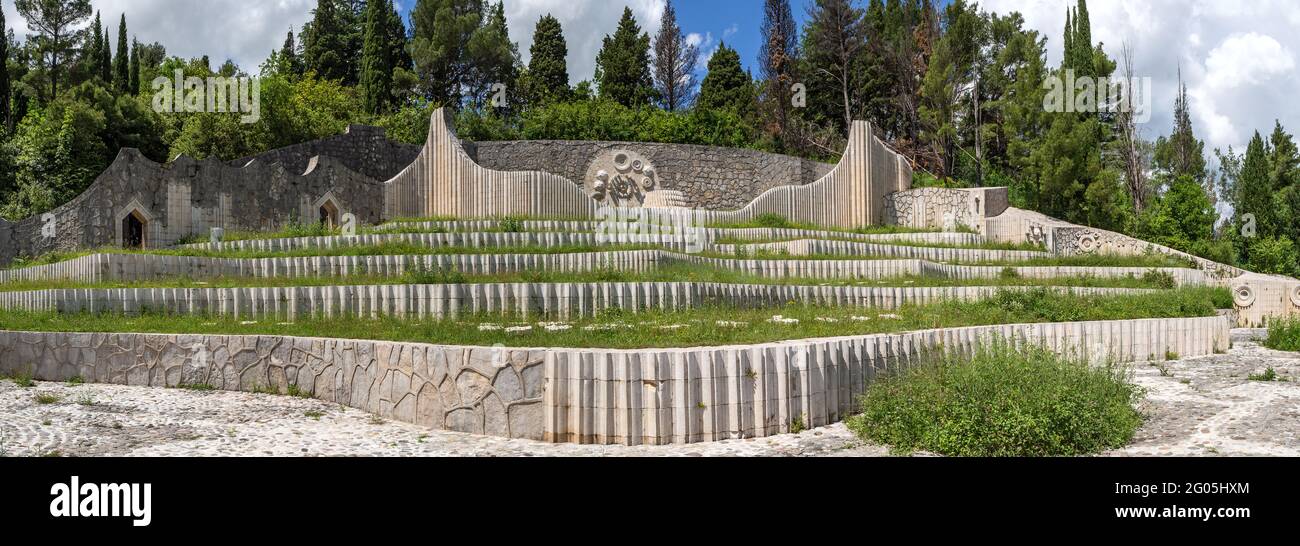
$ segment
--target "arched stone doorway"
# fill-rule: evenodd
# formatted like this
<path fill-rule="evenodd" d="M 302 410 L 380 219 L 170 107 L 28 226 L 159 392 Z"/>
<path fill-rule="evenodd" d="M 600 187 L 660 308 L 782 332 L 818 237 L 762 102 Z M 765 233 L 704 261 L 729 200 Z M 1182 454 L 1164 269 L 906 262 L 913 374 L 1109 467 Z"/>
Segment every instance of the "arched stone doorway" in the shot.
<path fill-rule="evenodd" d="M 151 233 L 153 217 L 138 201 L 134 200 L 125 207 L 121 208 L 116 216 L 116 228 L 117 242 L 121 247 L 131 249 L 144 249 L 149 247 L 151 243 Z"/>

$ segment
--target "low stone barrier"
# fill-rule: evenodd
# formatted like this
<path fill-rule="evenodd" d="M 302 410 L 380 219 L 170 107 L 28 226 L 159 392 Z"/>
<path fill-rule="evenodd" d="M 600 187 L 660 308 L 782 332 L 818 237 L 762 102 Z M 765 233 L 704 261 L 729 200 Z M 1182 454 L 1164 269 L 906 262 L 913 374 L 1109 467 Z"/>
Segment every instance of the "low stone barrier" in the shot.
<path fill-rule="evenodd" d="M 865 256 L 883 258 L 903 258 L 950 262 L 1020 261 L 1051 258 L 1048 252 L 961 248 L 910 246 L 813 239 L 798 240 L 774 243 L 737 245 L 715 245 L 714 250 L 724 254 L 764 252 L 784 252 L 792 256 L 826 255 L 847 256 Z"/>
<path fill-rule="evenodd" d="M 946 300 L 974 301 L 990 297 L 1004 290 L 1030 290 L 1026 287 L 897 287 L 742 285 L 710 283 L 645 283 L 529 283 L 507 284 L 311 286 L 292 287 L 63 289 L 0 293 L 0 309 L 78 313 L 117 313 L 135 316 L 143 312 L 223 316 L 248 320 L 260 319 L 293 320 L 306 317 L 381 316 L 415 319 L 443 319 L 475 314 L 508 315 L 517 318 L 545 317 L 566 320 L 593 316 L 609 308 L 637 312 L 653 309 L 682 310 L 711 305 L 723 305 L 740 308 L 762 308 L 791 302 L 815 305 L 894 309 L 907 304 L 920 305 Z M 1050 287 L 1050 291 L 1083 295 L 1111 295 L 1149 293 L 1154 291 L 1106 288 Z"/>
<path fill-rule="evenodd" d="M 1053 324 L 1003 325 L 770 343 L 747 346 L 641 350 L 480 348 L 407 343 L 262 336 L 0 332 L 0 372 L 32 374 L 38 380 L 63 381 L 79 376 L 86 381 L 156 387 L 207 385 L 224 390 L 290 389 L 393 419 L 438 429 L 558 442 L 621 444 L 668 444 L 759 437 L 788 432 L 797 420 L 809 427 L 825 426 L 856 412 L 856 399 L 877 375 L 916 364 L 931 348 L 967 352 L 995 337 L 1016 339 L 1097 360 L 1132 361 L 1161 358 L 1171 352 L 1187 357 L 1206 355 L 1229 347 L 1229 323 L 1224 316 Z"/>

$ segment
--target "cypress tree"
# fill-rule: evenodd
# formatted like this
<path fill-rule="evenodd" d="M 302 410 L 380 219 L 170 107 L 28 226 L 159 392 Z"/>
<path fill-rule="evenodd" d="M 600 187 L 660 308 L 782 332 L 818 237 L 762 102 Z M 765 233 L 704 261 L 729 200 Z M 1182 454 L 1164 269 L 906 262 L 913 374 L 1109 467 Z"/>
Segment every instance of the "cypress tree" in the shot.
<path fill-rule="evenodd" d="M 299 56 L 295 40 L 294 32 L 292 26 L 288 33 L 285 41 L 279 53 L 280 66 L 278 68 L 281 73 L 290 76 L 300 76 L 303 71 L 302 59 Z"/>
<path fill-rule="evenodd" d="M 1095 76 L 1093 65 L 1093 45 L 1090 27 L 1090 18 L 1085 0 L 1078 0 L 1078 5 L 1075 15 L 1075 22 L 1076 32 L 1073 40 L 1075 51 L 1075 69 L 1080 75 Z"/>
<path fill-rule="evenodd" d="M 100 49 L 99 72 L 101 78 L 106 86 L 111 87 L 113 82 L 112 57 L 112 52 L 110 43 L 111 37 L 105 28 L 102 45 Z"/>
<path fill-rule="evenodd" d="M 639 107 L 650 103 L 653 93 L 650 65 L 650 36 L 642 32 L 630 8 L 625 7 L 624 12 L 614 35 L 604 37 L 602 48 L 597 57 L 595 78 L 598 84 L 600 96 L 630 107 Z"/>
<path fill-rule="evenodd" d="M 10 82 L 8 70 L 8 61 L 9 57 L 8 46 L 8 38 L 5 34 L 6 23 L 1 3 L 0 6 L 0 128 L 10 132 L 13 126 L 12 113 L 10 102 Z"/>
<path fill-rule="evenodd" d="M 388 12 L 387 33 L 391 59 L 394 68 L 401 68 L 410 71 L 414 65 L 408 48 L 408 40 L 407 29 L 402 17 L 394 4 Z"/>
<path fill-rule="evenodd" d="M 703 80 L 697 100 L 697 107 L 727 110 L 742 114 L 748 113 L 753 106 L 754 98 L 754 91 L 751 78 L 743 69 L 739 53 L 723 42 L 709 61 L 707 74 Z"/>
<path fill-rule="evenodd" d="M 90 78 L 100 75 L 101 49 L 103 45 L 104 33 L 100 13 L 96 12 L 95 19 L 90 29 L 90 34 L 88 38 L 90 42 L 85 48 L 83 64 Z"/>
<path fill-rule="evenodd" d="M 531 57 L 528 69 L 532 88 L 531 97 L 534 102 L 543 103 L 553 100 L 566 100 L 570 93 L 567 59 L 568 50 L 561 23 L 548 13 L 539 19 L 535 29 L 533 43 L 530 49 Z"/>
<path fill-rule="evenodd" d="M 126 92 L 130 88 L 129 57 L 129 50 L 127 38 L 127 27 L 125 14 L 122 14 L 120 21 L 118 35 L 116 56 L 114 60 L 114 88 L 119 92 Z"/>
<path fill-rule="evenodd" d="M 1075 31 L 1073 20 L 1073 13 L 1071 9 L 1067 8 L 1067 17 L 1064 34 L 1064 44 L 1062 64 L 1062 70 L 1064 71 L 1076 68 L 1074 63 L 1076 58 L 1073 43 Z"/>
<path fill-rule="evenodd" d="M 360 81 L 365 111 L 372 114 L 379 114 L 385 112 L 391 102 L 393 69 L 392 50 L 389 38 L 389 19 L 392 8 L 388 0 L 369 0 L 365 11 L 364 38 L 362 52 Z"/>
<path fill-rule="evenodd" d="M 137 40 L 133 39 L 130 58 L 130 78 L 129 82 L 130 92 L 133 95 L 138 95 L 140 91 L 140 44 Z"/>

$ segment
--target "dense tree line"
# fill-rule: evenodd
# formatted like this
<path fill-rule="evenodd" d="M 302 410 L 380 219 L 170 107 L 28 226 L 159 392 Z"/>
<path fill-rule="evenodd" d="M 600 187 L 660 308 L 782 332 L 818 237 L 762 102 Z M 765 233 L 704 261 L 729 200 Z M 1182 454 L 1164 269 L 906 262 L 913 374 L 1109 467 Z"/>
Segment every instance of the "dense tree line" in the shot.
<path fill-rule="evenodd" d="M 1213 172 L 1193 128 L 1185 88 L 1178 94 L 1170 133 L 1148 141 L 1130 113 L 1107 107 L 1132 96 L 1064 97 L 1074 108 L 1051 108 L 1049 78 L 1122 77 L 1135 73 L 1127 46 L 1115 60 L 1104 44 L 1094 43 L 1086 0 L 1076 0 L 1068 9 L 1060 66 L 1047 66 L 1048 37 L 1026 27 L 1022 15 L 986 13 L 969 0 L 813 0 L 800 28 L 788 0 L 762 0 L 761 50 L 750 73 L 736 50 L 723 43 L 706 61 L 678 23 L 674 3 L 666 2 L 659 30 L 648 33 L 628 8 L 602 42 L 592 79 L 571 85 L 566 37 L 559 19 L 546 14 L 535 23 L 528 64 L 510 40 L 503 0 L 418 0 L 406 21 L 392 0 L 318 0 L 309 20 L 252 72 L 229 61 L 214 69 L 208 58 L 169 57 L 164 45 L 128 39 L 127 14 L 119 14 L 116 34 L 87 0 L 14 0 L 34 34 L 21 40 L 8 31 L 0 47 L 0 213 L 11 220 L 50 209 L 83 191 L 123 147 L 134 147 L 159 162 L 184 154 L 199 158 L 232 159 L 341 132 L 351 122 L 385 126 L 392 137 L 412 143 L 423 142 L 431 110 L 443 104 L 457 109 L 460 134 L 469 139 L 583 139 L 673 142 L 753 148 L 833 161 L 842 150 L 852 120 L 868 120 L 874 133 L 913 162 L 917 185 L 1008 186 L 1014 204 L 1074 222 L 1132 234 L 1205 256 L 1267 272 L 1298 274 L 1295 245 L 1300 235 L 1300 151 L 1280 123 L 1266 137 L 1256 134 L 1244 152 L 1214 150 L 1220 168 Z M 263 117 L 255 123 L 241 124 L 237 115 L 215 113 L 156 114 L 151 107 L 153 79 L 180 71 L 186 76 L 260 76 Z M 1219 202 L 1231 206 L 1232 217 L 1219 219 Z"/>

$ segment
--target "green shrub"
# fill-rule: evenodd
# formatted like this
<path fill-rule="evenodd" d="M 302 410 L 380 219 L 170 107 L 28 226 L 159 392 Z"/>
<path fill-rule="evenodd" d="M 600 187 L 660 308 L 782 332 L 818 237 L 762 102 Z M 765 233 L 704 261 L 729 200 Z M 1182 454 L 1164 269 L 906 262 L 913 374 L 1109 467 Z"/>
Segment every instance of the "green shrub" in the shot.
<path fill-rule="evenodd" d="M 1161 289 L 1172 289 L 1177 287 L 1176 281 L 1172 274 L 1166 271 L 1162 271 L 1157 269 L 1152 269 L 1144 273 L 1142 279 L 1144 282 Z"/>
<path fill-rule="evenodd" d="M 755 217 L 752 222 L 756 227 L 769 228 L 787 228 L 791 227 L 790 221 L 785 217 L 779 214 L 773 213 L 764 213 Z"/>
<path fill-rule="evenodd" d="M 1015 269 L 1011 267 L 1004 267 L 1000 273 L 1000 278 L 1005 279 L 1017 279 L 1021 278 L 1020 273 Z"/>
<path fill-rule="evenodd" d="M 1269 366 L 1262 374 L 1252 374 L 1248 376 L 1248 379 L 1252 381 L 1269 382 L 1273 382 L 1278 380 L 1278 376 L 1275 369 Z"/>
<path fill-rule="evenodd" d="M 498 223 L 498 227 L 502 233 L 520 233 L 525 231 L 525 222 L 526 218 L 521 216 L 508 216 L 501 219 Z"/>
<path fill-rule="evenodd" d="M 933 356 L 924 363 L 895 376 L 877 379 L 862 398 L 863 413 L 848 420 L 848 427 L 865 440 L 889 445 L 901 453 L 923 450 L 951 456 L 1069 456 L 1095 453 L 1127 445 L 1143 419 L 1133 406 L 1145 393 L 1130 382 L 1127 370 L 1113 366 L 1094 367 L 1081 360 L 1060 357 L 1042 348 L 999 342 L 977 350 L 973 356 Z"/>
<path fill-rule="evenodd" d="M 416 263 L 405 271 L 403 277 L 403 283 L 408 284 L 462 284 L 466 283 L 466 277 L 456 268 L 452 267 L 432 266 L 420 261 Z"/>
<path fill-rule="evenodd" d="M 1268 336 L 1263 345 L 1271 349 L 1283 351 L 1300 351 L 1300 318 L 1280 318 L 1269 321 Z"/>

